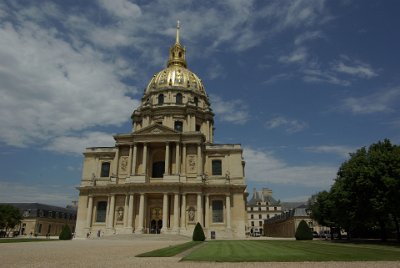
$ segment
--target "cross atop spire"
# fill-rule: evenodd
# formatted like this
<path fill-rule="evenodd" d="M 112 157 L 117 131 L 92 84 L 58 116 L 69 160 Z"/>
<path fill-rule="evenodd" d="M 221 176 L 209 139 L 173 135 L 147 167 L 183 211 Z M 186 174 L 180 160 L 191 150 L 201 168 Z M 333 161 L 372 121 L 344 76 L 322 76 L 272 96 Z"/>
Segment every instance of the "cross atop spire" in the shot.
<path fill-rule="evenodd" d="M 178 20 L 177 19 L 177 23 L 176 30 L 177 28 L 176 33 L 176 44 L 179 44 L 180 43 L 179 40 L 180 42 L 179 37 L 180 25 L 180 21 Z"/>
<path fill-rule="evenodd" d="M 187 64 L 186 65 L 185 54 L 185 48 L 181 46 L 180 41 L 180 35 L 179 37 L 180 31 L 180 22 L 181 21 L 177 20 L 176 33 L 176 42 L 170 49 L 169 57 L 167 65 L 169 67 L 173 65 L 178 66 L 180 66 L 186 68 Z"/>

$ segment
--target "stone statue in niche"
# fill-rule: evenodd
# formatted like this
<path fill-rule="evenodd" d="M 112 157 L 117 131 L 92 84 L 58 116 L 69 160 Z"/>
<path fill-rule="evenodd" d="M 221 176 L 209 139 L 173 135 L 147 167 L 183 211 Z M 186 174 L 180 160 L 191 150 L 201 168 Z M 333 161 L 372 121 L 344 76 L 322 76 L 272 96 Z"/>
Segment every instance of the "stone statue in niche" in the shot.
<path fill-rule="evenodd" d="M 117 221 L 122 221 L 123 219 L 124 213 L 124 209 L 123 207 L 119 207 L 117 210 Z"/>
<path fill-rule="evenodd" d="M 196 157 L 193 155 L 189 155 L 188 158 L 189 172 L 195 172 L 196 170 Z"/>
<path fill-rule="evenodd" d="M 195 209 L 192 207 L 190 207 L 188 211 L 188 221 L 190 222 L 194 222 L 195 220 Z"/>
<path fill-rule="evenodd" d="M 128 157 L 121 157 L 121 161 L 120 165 L 121 171 L 125 172 L 127 171 L 128 161 Z"/>

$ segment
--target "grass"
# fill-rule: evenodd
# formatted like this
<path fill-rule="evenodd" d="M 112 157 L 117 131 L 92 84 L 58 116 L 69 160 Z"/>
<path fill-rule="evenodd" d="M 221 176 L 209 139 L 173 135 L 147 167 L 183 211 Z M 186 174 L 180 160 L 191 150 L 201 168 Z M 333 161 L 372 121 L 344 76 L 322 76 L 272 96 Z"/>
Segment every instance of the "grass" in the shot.
<path fill-rule="evenodd" d="M 35 242 L 52 241 L 59 241 L 54 239 L 50 239 L 32 238 L 2 238 L 1 240 L 0 238 L 0 243 L 12 243 L 29 242 Z"/>
<path fill-rule="evenodd" d="M 400 248 L 393 246 L 363 244 L 341 243 L 333 243 L 322 241 L 264 241 L 213 241 L 207 242 L 201 247 L 190 253 L 181 260 L 186 261 L 200 261 L 223 262 L 301 262 L 310 261 L 314 262 L 325 261 L 400 261 Z"/>
<path fill-rule="evenodd" d="M 137 255 L 136 257 L 169 257 L 174 256 L 191 248 L 203 242 L 197 241 L 192 241 L 182 244 L 181 244 L 174 246 L 168 246 L 170 247 L 160 249 Z"/>

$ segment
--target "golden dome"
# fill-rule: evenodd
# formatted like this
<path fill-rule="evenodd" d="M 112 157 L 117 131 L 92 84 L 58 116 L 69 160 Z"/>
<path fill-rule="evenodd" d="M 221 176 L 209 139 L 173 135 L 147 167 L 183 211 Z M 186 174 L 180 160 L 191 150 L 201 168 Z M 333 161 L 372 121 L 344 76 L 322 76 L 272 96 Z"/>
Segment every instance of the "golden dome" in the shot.
<path fill-rule="evenodd" d="M 180 45 L 179 38 L 179 32 L 180 26 L 178 21 L 177 27 L 176 38 L 176 42 L 170 49 L 169 53 L 169 57 L 167 67 L 156 74 L 153 77 L 146 88 L 145 95 L 155 91 L 159 91 L 159 90 L 175 88 L 183 90 L 192 90 L 199 94 L 206 95 L 203 84 L 200 78 L 195 74 L 188 69 L 185 57 L 185 48 Z"/>

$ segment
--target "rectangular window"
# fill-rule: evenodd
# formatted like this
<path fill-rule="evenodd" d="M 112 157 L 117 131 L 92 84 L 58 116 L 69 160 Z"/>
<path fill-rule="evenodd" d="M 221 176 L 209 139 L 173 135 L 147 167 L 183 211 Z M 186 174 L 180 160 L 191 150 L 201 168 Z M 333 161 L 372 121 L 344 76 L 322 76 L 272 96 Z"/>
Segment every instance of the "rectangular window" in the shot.
<path fill-rule="evenodd" d="M 109 177 L 110 169 L 110 162 L 103 162 L 101 166 L 101 177 Z"/>
<path fill-rule="evenodd" d="M 259 221 L 259 226 L 262 226 L 262 221 Z"/>
<path fill-rule="evenodd" d="M 259 215 L 259 219 L 262 219 L 262 215 L 260 213 Z"/>
<path fill-rule="evenodd" d="M 105 201 L 99 201 L 97 205 L 96 218 L 96 222 L 105 222 L 106 218 L 107 202 Z"/>
<path fill-rule="evenodd" d="M 212 175 L 222 175 L 222 161 L 220 160 L 212 160 Z"/>
<path fill-rule="evenodd" d="M 223 223 L 223 201 L 221 200 L 213 200 L 212 203 L 212 222 L 215 223 Z"/>

